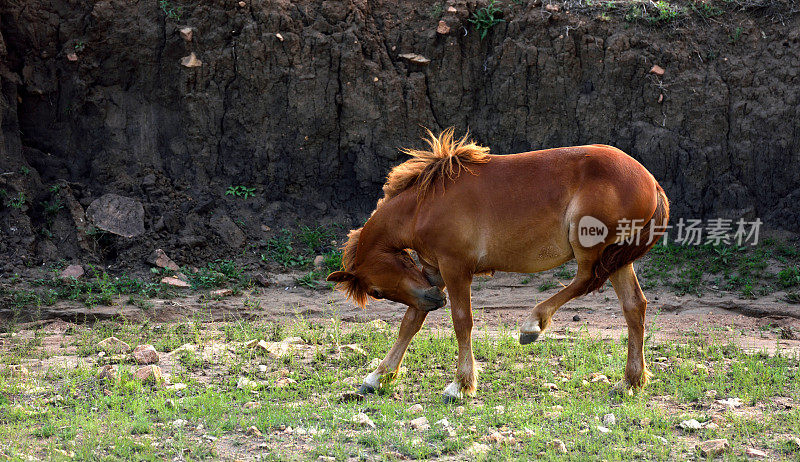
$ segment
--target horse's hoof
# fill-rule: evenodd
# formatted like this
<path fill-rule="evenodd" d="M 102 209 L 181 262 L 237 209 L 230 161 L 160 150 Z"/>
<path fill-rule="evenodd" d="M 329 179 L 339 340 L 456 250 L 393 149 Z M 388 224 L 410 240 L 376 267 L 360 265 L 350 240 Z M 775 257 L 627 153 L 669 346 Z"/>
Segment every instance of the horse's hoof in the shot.
<path fill-rule="evenodd" d="M 448 394 L 444 394 L 442 395 L 443 403 L 446 404 L 454 404 L 459 402 L 462 400 L 459 398 Z"/>
<path fill-rule="evenodd" d="M 535 342 L 538 338 L 541 332 L 525 333 L 524 332 L 520 334 L 519 341 L 521 345 L 526 345 Z"/>
<path fill-rule="evenodd" d="M 609 392 L 609 398 L 621 398 L 625 396 L 631 396 L 634 394 L 635 390 L 627 380 L 623 379 L 615 384 Z"/>
<path fill-rule="evenodd" d="M 361 395 L 373 394 L 377 391 L 376 390 L 373 386 L 364 383 L 358 388 L 357 393 Z"/>

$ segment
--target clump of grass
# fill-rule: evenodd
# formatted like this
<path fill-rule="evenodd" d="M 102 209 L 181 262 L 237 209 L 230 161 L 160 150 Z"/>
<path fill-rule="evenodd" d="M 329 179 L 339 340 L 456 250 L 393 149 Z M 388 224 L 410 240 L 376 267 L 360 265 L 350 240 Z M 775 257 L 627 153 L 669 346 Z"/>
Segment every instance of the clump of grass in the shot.
<path fill-rule="evenodd" d="M 240 197 L 245 200 L 250 197 L 254 197 L 256 189 L 255 187 L 248 187 L 239 185 L 237 186 L 229 186 L 226 191 L 225 195 L 231 195 L 236 197 Z"/>
<path fill-rule="evenodd" d="M 488 5 L 475 11 L 468 21 L 474 25 L 475 30 L 479 33 L 481 40 L 485 38 L 491 28 L 500 23 L 505 22 L 504 19 L 497 17 L 502 13 L 502 9 L 497 6 L 496 0 L 491 0 Z"/>

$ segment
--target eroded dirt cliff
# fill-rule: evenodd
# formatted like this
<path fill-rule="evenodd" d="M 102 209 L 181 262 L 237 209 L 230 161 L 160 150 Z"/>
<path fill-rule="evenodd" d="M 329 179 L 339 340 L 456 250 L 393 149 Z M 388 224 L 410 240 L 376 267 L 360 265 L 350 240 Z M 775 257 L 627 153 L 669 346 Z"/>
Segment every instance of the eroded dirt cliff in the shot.
<path fill-rule="evenodd" d="M 748 0 L 677 4 L 674 19 L 649 3 L 502 2 L 497 23 L 482 40 L 469 19 L 485 2 L 368 1 L 72 1 L 6 0 L 0 8 L 0 173 L 0 239 L 1 271 L 11 272 L 15 265 L 93 254 L 97 261 L 140 260 L 155 247 L 170 249 L 175 260 L 190 263 L 242 250 L 280 227 L 312 220 L 356 224 L 372 209 L 388 168 L 402 160 L 396 147 L 418 144 L 421 127 L 468 129 L 496 154 L 583 143 L 612 143 L 633 155 L 655 174 L 668 193 L 675 217 L 759 217 L 773 227 L 800 231 L 800 15 L 794 2 Z M 111 236 L 99 244 L 85 210 L 104 194 L 118 194 L 143 204 L 145 233 L 129 238 Z M 255 187 L 253 198 L 225 194 L 229 186 Z M 400 56 L 412 52 L 431 60 L 426 65 Z"/>

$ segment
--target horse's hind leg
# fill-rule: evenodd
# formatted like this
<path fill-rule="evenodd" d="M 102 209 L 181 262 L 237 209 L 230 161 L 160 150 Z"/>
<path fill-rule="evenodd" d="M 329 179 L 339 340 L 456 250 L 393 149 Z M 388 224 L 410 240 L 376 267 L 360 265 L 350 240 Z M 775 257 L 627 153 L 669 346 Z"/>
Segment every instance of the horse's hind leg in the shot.
<path fill-rule="evenodd" d="M 645 385 L 650 374 L 646 367 L 643 353 L 644 333 L 644 324 L 647 302 L 638 282 L 632 263 L 629 263 L 612 274 L 610 279 L 621 303 L 628 328 L 628 352 L 624 378 L 613 388 L 618 392 L 624 392 L 631 388 L 639 388 Z"/>
<path fill-rule="evenodd" d="M 368 375 L 359 389 L 359 394 L 372 393 L 379 389 L 381 385 L 381 378 L 386 375 L 394 374 L 393 379 L 399 369 L 408 346 L 414 335 L 419 331 L 423 324 L 428 312 L 417 309 L 413 307 L 408 307 L 400 326 L 397 340 L 377 369 Z"/>
<path fill-rule="evenodd" d="M 520 343 L 524 345 L 535 341 L 544 330 L 551 324 L 552 318 L 558 308 L 572 299 L 585 294 L 594 277 L 592 271 L 592 263 L 596 257 L 595 255 L 585 255 L 581 254 L 578 258 L 578 269 L 576 275 L 570 284 L 554 295 L 536 305 L 526 321 L 522 324 L 521 328 Z"/>

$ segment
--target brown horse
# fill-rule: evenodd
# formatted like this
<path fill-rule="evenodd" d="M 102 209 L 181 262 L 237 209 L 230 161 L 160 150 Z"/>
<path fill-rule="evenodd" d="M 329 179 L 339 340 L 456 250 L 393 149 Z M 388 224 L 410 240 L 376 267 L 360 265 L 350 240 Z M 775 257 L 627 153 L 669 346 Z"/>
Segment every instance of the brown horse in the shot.
<path fill-rule="evenodd" d="M 444 391 L 445 402 L 476 394 L 476 373 L 471 342 L 472 318 L 470 289 L 473 275 L 497 271 L 532 273 L 551 269 L 574 258 L 579 266 L 572 282 L 550 298 L 536 305 L 521 327 L 520 343 L 531 343 L 550 325 L 553 314 L 563 303 L 597 289 L 610 279 L 621 303 L 629 331 L 627 364 L 624 377 L 614 389 L 621 391 L 643 386 L 649 378 L 643 355 L 644 323 L 647 301 L 639 285 L 632 262 L 649 251 L 666 228 L 669 212 L 667 197 L 653 176 L 638 162 L 617 148 L 603 145 L 577 146 L 498 156 L 464 138 L 456 141 L 450 128 L 437 137 L 428 131 L 430 150 L 404 150 L 412 158 L 389 172 L 382 199 L 363 228 L 351 231 L 343 253 L 343 269 L 327 276 L 362 308 L 371 299 L 384 298 L 408 305 L 396 342 L 377 369 L 367 376 L 360 390 L 370 393 L 395 376 L 409 343 L 422 326 L 428 312 L 447 304 L 443 288 L 447 288 L 459 351 L 456 378 Z M 415 251 L 423 268 L 416 265 L 409 250 Z"/>

